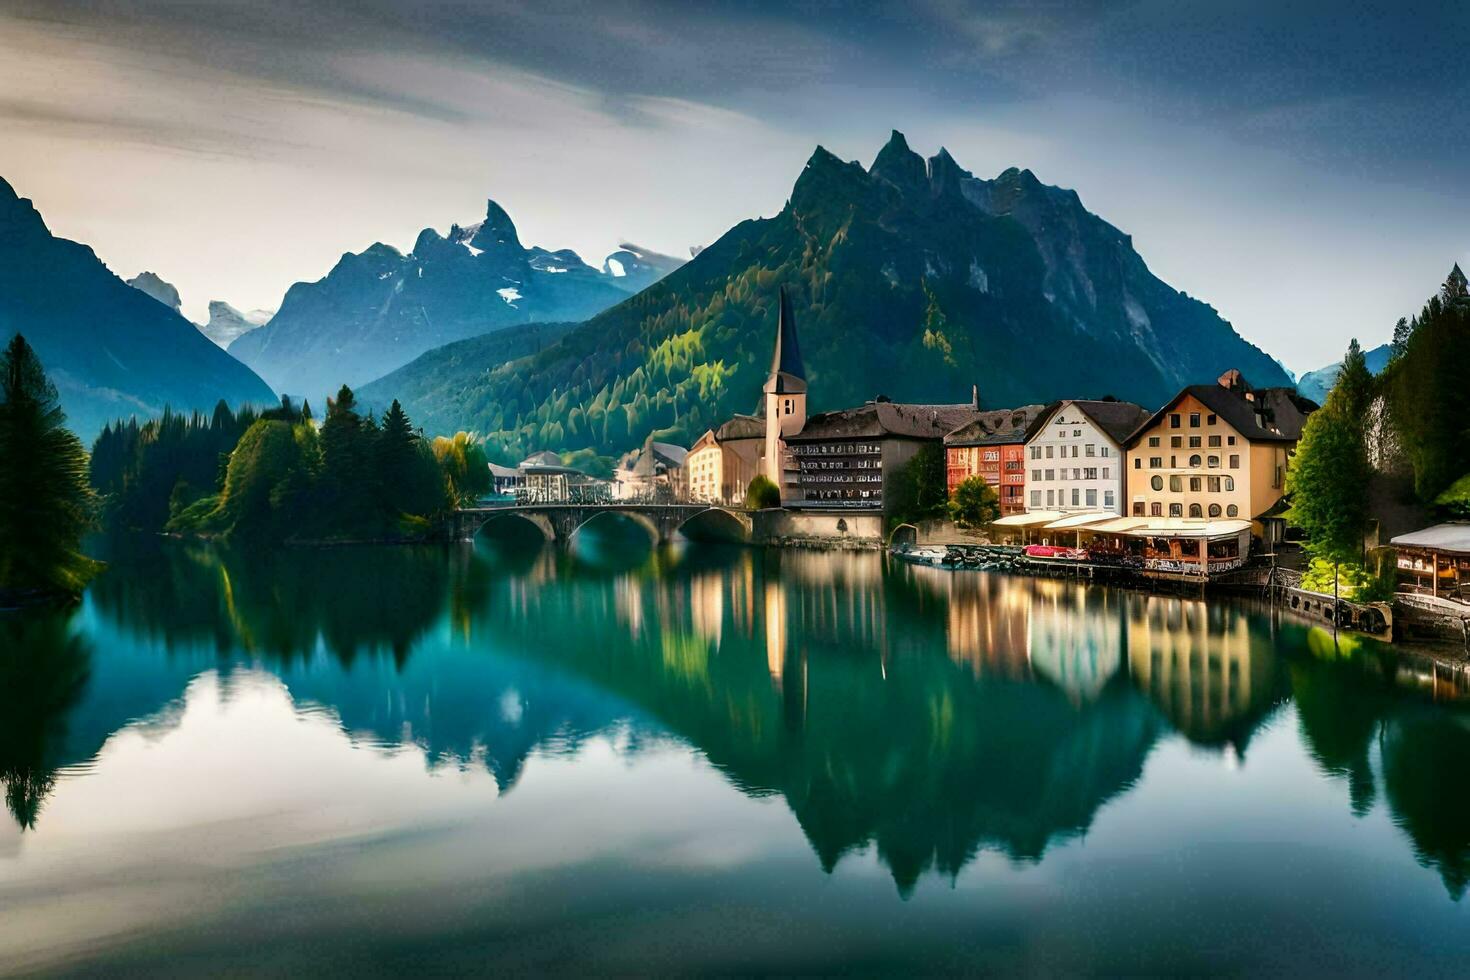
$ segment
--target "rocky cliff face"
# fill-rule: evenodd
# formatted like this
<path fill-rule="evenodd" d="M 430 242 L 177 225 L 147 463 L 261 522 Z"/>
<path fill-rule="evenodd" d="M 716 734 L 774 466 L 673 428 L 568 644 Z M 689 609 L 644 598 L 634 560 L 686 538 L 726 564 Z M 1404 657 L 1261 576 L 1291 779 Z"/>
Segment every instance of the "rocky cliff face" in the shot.
<path fill-rule="evenodd" d="M 248 402 L 267 405 L 276 401 L 273 392 L 256 374 L 210 342 L 173 308 L 112 274 L 88 246 L 54 237 L 30 201 L 21 198 L 0 178 L 0 343 L 19 331 L 28 338 L 56 385 L 71 426 L 88 444 L 106 422 L 117 417 L 154 415 L 170 404 L 176 409 L 210 411 L 221 398 L 232 405 Z"/>
<path fill-rule="evenodd" d="M 210 302 L 208 309 L 209 315 L 207 322 L 199 326 L 200 331 L 221 348 L 228 348 L 230 344 L 244 335 L 266 324 L 274 314 L 270 311 L 262 310 L 253 310 L 244 314 L 225 301 L 215 300 Z"/>
<path fill-rule="evenodd" d="M 145 293 L 175 312 L 181 312 L 181 298 L 176 288 L 170 283 L 164 280 L 155 273 L 150 271 L 145 271 L 126 281 L 126 284 Z"/>
<path fill-rule="evenodd" d="M 616 252 L 605 272 L 586 264 L 575 252 L 524 246 L 508 213 L 490 200 L 484 220 L 469 226 L 453 225 L 446 236 L 425 228 L 407 255 L 379 242 L 361 253 L 347 253 L 321 281 L 293 284 L 270 323 L 232 342 L 230 352 L 257 370 L 280 391 L 319 399 L 345 383 L 356 386 L 378 378 L 434 347 L 522 323 L 583 320 L 617 303 L 657 279 L 668 269 L 630 253 L 624 263 Z"/>
<path fill-rule="evenodd" d="M 800 174 L 785 208 L 773 218 L 743 222 L 635 299 L 600 314 L 531 360 L 482 367 L 459 402 L 472 407 L 458 425 L 485 433 L 509 455 L 531 449 L 622 451 L 654 430 L 688 441 L 738 411 L 749 411 L 769 362 L 778 287 L 786 285 L 793 298 L 815 411 L 856 404 L 879 395 L 920 402 L 967 401 L 975 383 L 985 404 L 999 406 L 1108 395 L 1156 406 L 1187 383 L 1207 382 L 1234 366 L 1260 386 L 1291 383 L 1279 364 L 1243 339 L 1209 307 L 1153 277 L 1126 234 L 1086 210 L 1076 192 L 1043 185 L 1029 170 L 1008 170 L 990 181 L 972 176 L 943 151 L 925 161 L 896 132 L 869 169 L 818 148 Z"/>

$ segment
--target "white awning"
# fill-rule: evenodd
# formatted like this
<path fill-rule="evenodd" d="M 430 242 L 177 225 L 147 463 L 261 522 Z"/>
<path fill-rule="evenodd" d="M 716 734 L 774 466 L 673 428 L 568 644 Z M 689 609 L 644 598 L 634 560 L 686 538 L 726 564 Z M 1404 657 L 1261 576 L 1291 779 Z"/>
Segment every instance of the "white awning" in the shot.
<path fill-rule="evenodd" d="M 1240 519 L 1208 520 L 1177 518 L 1146 518 L 1147 523 L 1124 532 L 1136 537 L 1206 538 L 1211 539 L 1235 537 L 1252 526 L 1250 521 Z"/>
<path fill-rule="evenodd" d="M 1116 519 L 1118 515 L 1110 512 L 1091 511 L 1091 512 L 1074 513 L 1046 525 L 1045 530 L 1080 529 Z"/>
<path fill-rule="evenodd" d="M 1127 533 L 1139 527 L 1148 525 L 1152 519 L 1145 517 L 1115 517 L 1105 522 L 1090 526 L 1088 530 L 1097 533 Z"/>
<path fill-rule="evenodd" d="M 1007 527 L 1033 527 L 1049 523 L 1068 515 L 1058 511 L 1037 511 L 1003 517 L 992 522 L 992 526 Z"/>

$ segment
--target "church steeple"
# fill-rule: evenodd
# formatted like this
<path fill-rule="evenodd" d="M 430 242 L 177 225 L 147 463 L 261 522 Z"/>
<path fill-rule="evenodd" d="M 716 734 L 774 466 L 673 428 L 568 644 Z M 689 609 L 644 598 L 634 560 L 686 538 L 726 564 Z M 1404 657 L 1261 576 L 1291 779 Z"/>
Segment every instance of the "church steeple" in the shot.
<path fill-rule="evenodd" d="M 783 498 L 787 497 L 785 438 L 800 431 L 805 424 L 807 384 L 799 347 L 795 319 L 786 289 L 782 287 L 779 294 L 777 327 L 771 371 L 763 389 L 766 431 L 763 471 L 781 489 Z"/>
<path fill-rule="evenodd" d="M 786 289 L 783 285 L 779 290 L 778 321 L 771 370 L 764 389 L 767 393 L 793 393 L 806 391 L 804 367 L 801 357 L 795 319 Z"/>

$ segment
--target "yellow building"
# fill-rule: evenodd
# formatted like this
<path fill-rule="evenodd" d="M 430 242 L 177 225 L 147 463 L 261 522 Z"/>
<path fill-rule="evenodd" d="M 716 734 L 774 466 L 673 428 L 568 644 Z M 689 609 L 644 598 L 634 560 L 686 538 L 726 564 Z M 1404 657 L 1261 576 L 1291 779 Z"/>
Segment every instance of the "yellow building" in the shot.
<path fill-rule="evenodd" d="M 708 430 L 692 447 L 685 463 L 691 500 L 733 506 L 742 506 L 749 482 L 760 473 L 766 444 L 766 424 L 764 419 L 747 415 L 736 415 L 715 430 Z"/>
<path fill-rule="evenodd" d="M 1272 521 L 1270 512 L 1281 501 L 1289 459 L 1301 434 L 1307 414 L 1317 406 L 1290 388 L 1252 389 L 1234 369 L 1213 384 L 1186 387 L 1131 435 L 1125 443 L 1127 512 L 1131 516 L 1207 521 L 1237 518 L 1251 521 L 1254 535 L 1273 541 L 1279 533 L 1279 521 Z"/>
<path fill-rule="evenodd" d="M 713 503 L 723 503 L 722 491 L 723 479 L 722 452 L 713 430 L 707 430 L 692 446 L 684 463 L 688 481 L 690 500 Z"/>

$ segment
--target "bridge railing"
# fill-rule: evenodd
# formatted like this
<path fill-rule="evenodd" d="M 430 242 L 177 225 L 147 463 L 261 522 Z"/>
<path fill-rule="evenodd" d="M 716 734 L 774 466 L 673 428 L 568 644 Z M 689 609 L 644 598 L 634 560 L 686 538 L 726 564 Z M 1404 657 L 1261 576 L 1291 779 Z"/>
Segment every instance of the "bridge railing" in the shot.
<path fill-rule="evenodd" d="M 546 506 L 550 505 L 593 506 L 640 506 L 651 505 L 662 506 L 709 503 L 693 499 L 688 493 L 675 493 L 671 487 L 659 486 L 615 495 L 611 484 L 588 484 L 568 487 L 564 489 L 517 487 L 513 493 L 514 506 Z"/>

